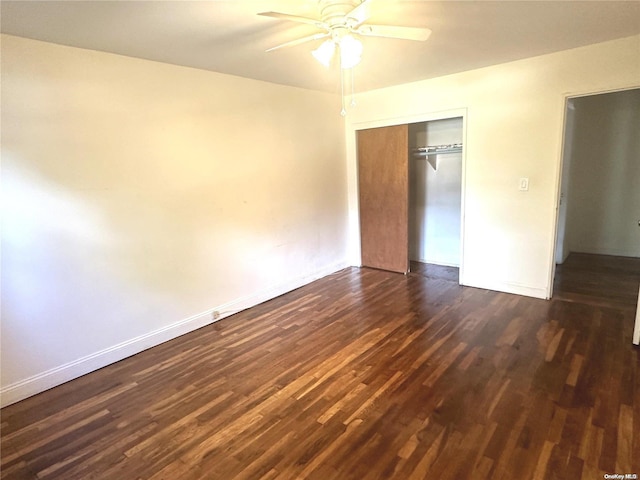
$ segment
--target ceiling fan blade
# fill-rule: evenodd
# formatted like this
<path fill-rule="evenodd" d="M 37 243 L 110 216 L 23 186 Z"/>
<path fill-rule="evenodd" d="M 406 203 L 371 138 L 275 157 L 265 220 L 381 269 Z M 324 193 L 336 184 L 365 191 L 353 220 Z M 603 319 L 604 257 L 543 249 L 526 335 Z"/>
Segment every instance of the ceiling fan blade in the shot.
<path fill-rule="evenodd" d="M 424 28 L 383 25 L 363 25 L 354 30 L 355 33 L 365 36 L 372 36 L 393 38 L 420 41 L 426 41 L 429 37 L 432 30 Z"/>
<path fill-rule="evenodd" d="M 331 35 L 328 33 L 318 33 L 313 35 L 307 36 L 278 45 L 270 48 L 265 51 L 268 52 L 276 50 L 283 48 L 297 45 L 311 41 L 321 39 Z"/>
<path fill-rule="evenodd" d="M 316 19 L 293 15 L 277 12 L 263 12 L 257 14 L 259 15 L 285 20 L 312 25 L 322 29 L 328 30 L 329 26 L 321 21 Z"/>
<path fill-rule="evenodd" d="M 345 15 L 345 17 L 347 20 L 352 22 L 350 26 L 355 27 L 365 22 L 369 18 L 370 14 L 369 8 L 370 4 L 370 0 L 363 0 L 362 2 Z"/>

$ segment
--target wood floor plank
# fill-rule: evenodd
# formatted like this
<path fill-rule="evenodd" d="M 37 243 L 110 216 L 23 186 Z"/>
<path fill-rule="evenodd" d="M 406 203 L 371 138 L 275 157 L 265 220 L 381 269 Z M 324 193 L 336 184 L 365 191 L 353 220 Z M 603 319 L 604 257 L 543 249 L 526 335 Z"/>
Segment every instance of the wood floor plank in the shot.
<path fill-rule="evenodd" d="M 8 480 L 163 479 L 426 479 L 504 479 L 603 478 L 604 473 L 640 473 L 640 350 L 631 344 L 635 306 L 630 293 L 640 278 L 640 261 L 579 255 L 562 265 L 553 300 L 547 301 L 459 286 L 456 269 L 415 264 L 407 276 L 377 270 L 351 268 L 1 410 L 0 478 Z"/>

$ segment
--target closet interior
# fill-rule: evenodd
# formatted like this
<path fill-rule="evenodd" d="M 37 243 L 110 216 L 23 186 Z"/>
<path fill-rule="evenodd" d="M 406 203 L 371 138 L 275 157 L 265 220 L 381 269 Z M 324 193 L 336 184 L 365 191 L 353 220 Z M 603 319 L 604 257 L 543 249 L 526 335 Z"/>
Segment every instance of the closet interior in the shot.
<path fill-rule="evenodd" d="M 463 117 L 457 117 L 409 124 L 409 258 L 411 262 L 452 267 L 460 267 L 461 238 Z"/>

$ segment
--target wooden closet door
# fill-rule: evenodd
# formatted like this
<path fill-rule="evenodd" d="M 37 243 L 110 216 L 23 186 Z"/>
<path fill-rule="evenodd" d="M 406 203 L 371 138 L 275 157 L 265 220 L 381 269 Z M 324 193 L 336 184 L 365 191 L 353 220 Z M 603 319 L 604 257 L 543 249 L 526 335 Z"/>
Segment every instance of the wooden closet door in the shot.
<path fill-rule="evenodd" d="M 393 126 L 357 131 L 360 230 L 361 234 L 361 253 L 362 265 L 396 272 L 407 273 L 409 268 L 408 249 L 408 125 Z"/>

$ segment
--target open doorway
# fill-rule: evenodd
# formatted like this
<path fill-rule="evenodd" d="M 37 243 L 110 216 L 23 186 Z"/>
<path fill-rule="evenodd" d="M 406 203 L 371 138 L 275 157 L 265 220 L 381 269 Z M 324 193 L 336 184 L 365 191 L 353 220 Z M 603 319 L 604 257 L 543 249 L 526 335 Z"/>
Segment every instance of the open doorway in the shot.
<path fill-rule="evenodd" d="M 615 92 L 568 98 L 566 106 L 564 143 L 555 257 L 556 264 L 553 297 L 596 302 L 602 305 L 613 304 L 626 307 L 636 313 L 640 280 L 640 189 L 638 185 L 640 174 L 640 88 Z"/>
<path fill-rule="evenodd" d="M 409 258 L 412 271 L 428 276 L 443 278 L 459 282 L 459 272 L 461 252 L 462 170 L 463 117 L 455 117 L 409 124 Z"/>

